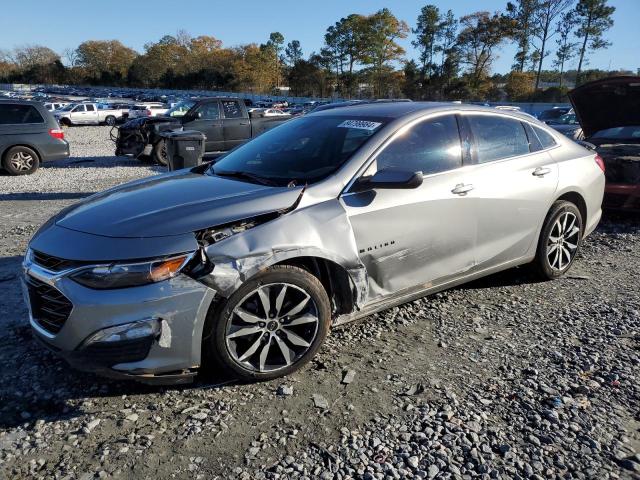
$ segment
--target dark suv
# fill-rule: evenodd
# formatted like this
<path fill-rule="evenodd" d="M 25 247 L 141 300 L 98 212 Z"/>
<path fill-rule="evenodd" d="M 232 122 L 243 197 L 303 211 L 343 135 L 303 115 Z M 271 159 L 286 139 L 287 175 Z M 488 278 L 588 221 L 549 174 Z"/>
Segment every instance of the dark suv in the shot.
<path fill-rule="evenodd" d="M 19 175 L 30 174 L 36 171 L 41 162 L 61 159 L 69 157 L 69 144 L 64 138 L 64 133 L 52 115 L 46 109 L 43 104 L 37 102 L 13 100 L 0 100 L 0 153 L 1 167 L 11 175 Z"/>

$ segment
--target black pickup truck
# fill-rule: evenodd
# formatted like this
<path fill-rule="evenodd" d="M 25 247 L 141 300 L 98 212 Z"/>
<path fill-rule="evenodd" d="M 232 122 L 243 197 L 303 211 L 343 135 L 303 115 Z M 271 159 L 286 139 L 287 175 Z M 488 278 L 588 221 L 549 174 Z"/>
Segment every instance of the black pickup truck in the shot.
<path fill-rule="evenodd" d="M 127 155 L 139 158 L 151 158 L 162 165 L 167 163 L 165 142 L 159 133 L 169 130 L 194 130 L 202 132 L 206 137 L 205 150 L 209 155 L 227 151 L 260 134 L 290 119 L 290 116 L 267 117 L 249 114 L 245 103 L 242 99 L 217 97 L 185 100 L 178 103 L 161 116 L 136 118 L 111 131 L 111 137 L 116 144 L 116 155 Z"/>

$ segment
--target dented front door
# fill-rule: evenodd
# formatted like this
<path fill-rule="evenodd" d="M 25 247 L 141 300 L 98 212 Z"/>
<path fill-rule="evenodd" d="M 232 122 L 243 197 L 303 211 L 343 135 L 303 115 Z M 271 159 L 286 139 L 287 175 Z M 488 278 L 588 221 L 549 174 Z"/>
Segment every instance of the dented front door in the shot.
<path fill-rule="evenodd" d="M 367 270 L 369 281 L 369 301 L 389 294 L 418 287 L 429 287 L 456 277 L 469 270 L 475 265 L 474 250 L 476 238 L 476 222 L 472 200 L 465 195 L 452 192 L 464 180 L 461 169 L 424 177 L 424 182 L 419 188 L 411 190 L 379 190 L 357 193 L 346 193 L 341 199 L 351 223 L 360 258 Z"/>

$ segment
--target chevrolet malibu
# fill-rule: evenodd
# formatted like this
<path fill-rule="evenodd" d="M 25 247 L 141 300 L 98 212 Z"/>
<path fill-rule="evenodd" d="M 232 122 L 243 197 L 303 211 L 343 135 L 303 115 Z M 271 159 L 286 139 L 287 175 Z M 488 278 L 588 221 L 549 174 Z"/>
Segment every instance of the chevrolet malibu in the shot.
<path fill-rule="evenodd" d="M 508 268 L 531 263 L 545 280 L 560 277 L 571 268 L 584 237 L 593 231 L 600 220 L 604 183 L 602 159 L 531 117 L 512 112 L 458 104 L 406 102 L 352 106 L 315 113 L 288 122 L 235 149 L 214 163 L 132 182 L 92 196 L 64 210 L 44 224 L 30 242 L 23 265 L 25 294 L 35 337 L 74 366 L 110 376 L 159 383 L 188 383 L 202 367 L 228 372 L 243 380 L 275 378 L 298 369 L 318 351 L 331 327 Z"/>

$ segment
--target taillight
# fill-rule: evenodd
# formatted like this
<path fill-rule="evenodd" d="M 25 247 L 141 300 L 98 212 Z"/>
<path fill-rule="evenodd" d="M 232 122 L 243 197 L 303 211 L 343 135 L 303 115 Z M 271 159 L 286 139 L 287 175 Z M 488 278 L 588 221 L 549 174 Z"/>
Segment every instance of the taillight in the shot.
<path fill-rule="evenodd" d="M 64 131 L 61 129 L 50 129 L 49 131 L 49 135 L 54 138 L 59 139 L 64 139 Z"/>
<path fill-rule="evenodd" d="M 146 112 L 145 110 L 146 116 L 151 116 L 152 114 L 151 110 L 147 109 Z"/>
<path fill-rule="evenodd" d="M 605 172 L 605 164 L 603 158 L 598 154 L 596 154 L 594 159 L 597 164 L 602 171 Z"/>

